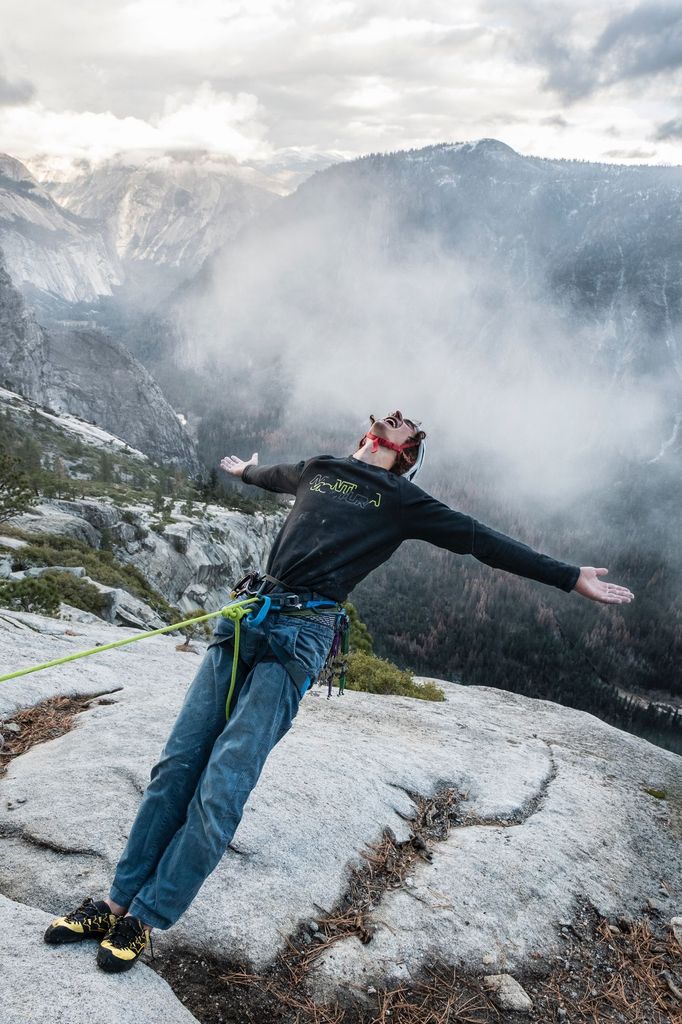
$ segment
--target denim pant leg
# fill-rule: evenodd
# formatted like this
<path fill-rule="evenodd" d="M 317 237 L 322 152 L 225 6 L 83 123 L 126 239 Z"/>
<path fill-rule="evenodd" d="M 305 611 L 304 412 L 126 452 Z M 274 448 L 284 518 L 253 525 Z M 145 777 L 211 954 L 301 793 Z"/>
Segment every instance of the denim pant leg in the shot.
<path fill-rule="evenodd" d="M 233 649 L 229 641 L 208 650 L 186 694 L 184 702 L 159 759 L 152 769 L 151 778 L 130 831 L 126 846 L 117 867 L 110 893 L 112 900 L 127 908 L 153 871 L 167 846 L 184 821 L 198 782 L 205 768 L 216 740 L 225 726 L 225 705 L 231 675 Z M 248 670 L 240 661 L 233 704 Z"/>
<path fill-rule="evenodd" d="M 177 830 L 151 875 L 137 894 L 129 911 L 151 926 L 166 929 L 176 922 L 192 901 L 207 877 L 214 870 L 229 844 L 240 821 L 245 803 L 257 781 L 269 752 L 288 730 L 298 710 L 301 697 L 290 676 L 278 661 L 268 658 L 258 662 L 246 676 L 229 720 L 216 740 L 209 759 L 189 806 L 184 824 Z"/>

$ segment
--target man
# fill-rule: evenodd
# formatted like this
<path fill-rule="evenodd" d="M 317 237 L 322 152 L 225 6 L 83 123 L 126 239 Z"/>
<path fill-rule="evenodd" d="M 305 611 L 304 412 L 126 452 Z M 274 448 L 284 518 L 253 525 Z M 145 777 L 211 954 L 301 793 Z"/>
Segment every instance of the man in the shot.
<path fill-rule="evenodd" d="M 75 911 L 51 923 L 44 940 L 59 944 L 93 937 L 101 939 L 96 962 L 108 972 L 132 968 L 145 947 L 152 927 L 167 929 L 179 919 L 224 853 L 240 821 L 245 802 L 256 783 L 269 752 L 290 727 L 308 685 L 322 669 L 334 637 L 336 615 L 350 590 L 408 539 L 418 538 L 460 554 L 471 554 L 483 563 L 604 603 L 628 603 L 634 596 L 627 588 L 598 579 L 608 569 L 570 565 L 546 556 L 437 501 L 412 482 L 424 454 L 425 433 L 398 410 L 377 421 L 373 418 L 354 455 L 346 457 L 319 456 L 299 463 L 258 468 L 256 453 L 246 462 L 233 455 L 222 459 L 221 467 L 247 483 L 296 496 L 295 504 L 271 548 L 263 590 L 276 600 L 278 594 L 294 592 L 302 602 L 327 602 L 309 612 L 275 611 L 260 621 L 244 619 L 234 693 L 228 697 L 234 650 L 234 625 L 230 619 L 221 619 L 147 787 L 106 900 L 86 899 Z"/>

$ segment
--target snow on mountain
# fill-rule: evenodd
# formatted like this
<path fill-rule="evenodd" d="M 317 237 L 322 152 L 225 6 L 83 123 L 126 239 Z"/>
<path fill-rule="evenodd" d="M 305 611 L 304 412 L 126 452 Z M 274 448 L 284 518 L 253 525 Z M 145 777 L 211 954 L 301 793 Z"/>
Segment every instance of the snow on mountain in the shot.
<path fill-rule="evenodd" d="M 74 436 L 90 447 L 109 451 L 114 450 L 124 451 L 129 457 L 148 462 L 147 456 L 120 438 L 101 428 L 76 416 L 65 413 L 57 413 L 41 406 L 12 391 L 0 387 L 0 411 L 10 405 L 13 412 L 27 419 L 34 415 L 51 423 L 64 433 Z"/>
<path fill-rule="evenodd" d="M 113 289 L 121 280 L 121 269 L 115 254 L 109 251 L 98 226 L 62 208 L 37 181 L 22 163 L 5 154 L 0 154 L 0 248 L 4 253 L 8 271 L 14 283 L 27 297 L 36 292 L 71 303 L 95 301 L 98 297 L 111 295 Z"/>

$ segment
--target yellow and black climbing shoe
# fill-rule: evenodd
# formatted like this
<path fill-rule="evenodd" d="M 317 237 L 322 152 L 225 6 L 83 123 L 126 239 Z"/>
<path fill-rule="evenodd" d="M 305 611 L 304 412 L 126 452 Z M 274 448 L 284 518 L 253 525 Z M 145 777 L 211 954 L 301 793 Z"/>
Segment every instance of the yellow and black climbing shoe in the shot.
<path fill-rule="evenodd" d="M 58 944 L 78 942 L 90 938 L 101 940 L 118 920 L 109 907 L 104 901 L 96 901 L 89 897 L 83 901 L 79 907 L 65 916 L 57 918 L 51 922 L 44 935 L 45 942 L 52 944 Z"/>
<path fill-rule="evenodd" d="M 97 955 L 97 963 L 99 967 L 108 972 L 119 972 L 128 970 L 134 965 L 146 947 L 148 938 L 151 944 L 151 939 L 148 931 L 139 919 L 133 916 L 127 916 L 116 919 L 115 923 L 101 942 Z"/>

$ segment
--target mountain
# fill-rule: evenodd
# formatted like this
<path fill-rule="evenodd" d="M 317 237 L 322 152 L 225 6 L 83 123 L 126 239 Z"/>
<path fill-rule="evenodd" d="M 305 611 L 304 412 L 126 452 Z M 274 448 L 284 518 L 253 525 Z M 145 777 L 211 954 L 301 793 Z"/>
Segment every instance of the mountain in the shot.
<path fill-rule="evenodd" d="M 13 285 L 0 252 L 0 378 L 4 384 L 37 402 L 47 401 L 47 336 L 28 309 L 20 293 Z"/>
<path fill-rule="evenodd" d="M 53 199 L 72 214 L 99 224 L 108 249 L 120 263 L 123 289 L 118 301 L 154 304 L 181 282 L 197 273 L 205 259 L 232 238 L 245 222 L 275 201 L 278 184 L 265 176 L 224 161 L 202 161 L 169 157 L 157 157 L 142 164 L 114 160 L 52 179 L 50 164 L 38 164 L 45 188 Z"/>
<path fill-rule="evenodd" d="M 121 269 L 115 254 L 107 246 L 97 223 L 78 216 L 61 207 L 37 181 L 22 163 L 5 154 L 0 154 L 0 249 L 4 254 L 8 271 L 14 283 L 39 311 L 58 303 L 92 303 L 102 296 L 110 296 L 115 286 L 121 283 Z"/>
<path fill-rule="evenodd" d="M 195 473 L 199 467 L 194 444 L 148 371 L 123 346 L 97 328 L 54 328 L 48 332 L 39 325 L 9 276 L 0 251 L 0 383 L 39 404 L 95 422 L 156 459 L 179 462 Z"/>
<path fill-rule="evenodd" d="M 0 248 L 4 251 L 11 278 L 43 319 L 101 319 L 101 305 L 114 297 L 116 307 L 137 306 L 152 307 L 183 281 L 197 273 L 204 260 L 234 236 L 244 223 L 274 202 L 283 189 L 277 180 L 255 170 L 223 161 L 203 161 L 166 156 L 140 161 L 111 160 L 99 165 L 77 165 L 65 172 L 46 159 L 32 160 L 35 176 L 24 164 L 8 155 L 0 155 Z"/>

